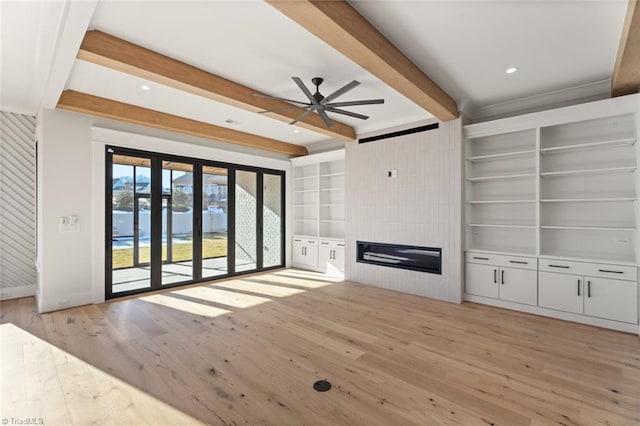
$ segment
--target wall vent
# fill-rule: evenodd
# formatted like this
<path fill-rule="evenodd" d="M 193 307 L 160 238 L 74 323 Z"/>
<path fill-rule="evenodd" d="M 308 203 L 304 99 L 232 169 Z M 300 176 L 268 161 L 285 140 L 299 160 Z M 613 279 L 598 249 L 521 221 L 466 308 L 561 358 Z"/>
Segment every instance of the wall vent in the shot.
<path fill-rule="evenodd" d="M 361 144 L 390 138 L 422 132 L 433 130 L 439 128 L 439 123 L 435 123 L 426 125 L 404 130 L 374 136 L 360 139 L 357 142 Z"/>

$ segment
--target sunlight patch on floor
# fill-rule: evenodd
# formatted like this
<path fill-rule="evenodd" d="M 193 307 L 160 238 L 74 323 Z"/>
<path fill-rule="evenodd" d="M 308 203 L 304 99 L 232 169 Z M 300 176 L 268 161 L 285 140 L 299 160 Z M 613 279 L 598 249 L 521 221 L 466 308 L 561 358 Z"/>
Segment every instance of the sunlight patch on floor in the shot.
<path fill-rule="evenodd" d="M 170 295 L 158 294 L 148 296 L 140 297 L 140 300 L 151 303 L 175 309 L 188 313 L 205 316 L 213 318 L 231 313 L 232 311 L 204 304 L 169 296 Z"/>
<path fill-rule="evenodd" d="M 258 305 L 273 300 L 269 298 L 245 294 L 227 290 L 214 286 L 209 286 L 188 288 L 188 289 L 174 291 L 173 293 L 187 296 L 221 304 L 234 308 L 246 308 Z"/>
<path fill-rule="evenodd" d="M 271 297 L 285 297 L 305 292 L 306 290 L 280 286 L 263 283 L 258 283 L 240 279 L 232 281 L 215 284 L 215 288 L 245 291 L 260 294 Z"/>
<path fill-rule="evenodd" d="M 108 424 L 156 425 L 161 424 L 198 425 L 202 423 L 130 385 L 104 372 L 10 323 L 0 325 L 0 341 L 2 365 L 2 385 L 1 418 L 18 421 L 35 419 L 42 424 L 66 424 L 71 425 Z"/>

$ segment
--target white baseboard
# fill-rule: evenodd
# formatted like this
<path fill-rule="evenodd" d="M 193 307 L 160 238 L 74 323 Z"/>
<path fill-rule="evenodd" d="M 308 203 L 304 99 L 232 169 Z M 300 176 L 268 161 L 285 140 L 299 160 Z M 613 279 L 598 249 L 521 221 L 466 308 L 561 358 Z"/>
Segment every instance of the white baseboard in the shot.
<path fill-rule="evenodd" d="M 635 334 L 639 333 L 638 324 L 626 323 L 615 321 L 591 317 L 583 315 L 564 312 L 533 306 L 510 302 L 479 296 L 472 295 L 465 293 L 464 300 L 466 301 L 489 305 L 502 308 L 544 316 L 574 322 L 630 333 Z"/>
<path fill-rule="evenodd" d="M 92 292 L 84 292 L 84 293 L 68 295 L 56 295 L 55 300 L 52 298 L 40 297 L 39 304 L 39 313 L 42 313 L 60 310 L 84 305 L 93 304 L 93 296 Z"/>
<path fill-rule="evenodd" d="M 20 298 L 24 297 L 35 296 L 36 290 L 36 285 L 30 285 L 26 286 L 12 287 L 6 288 L 2 288 L 0 292 L 0 300 L 7 300 Z"/>

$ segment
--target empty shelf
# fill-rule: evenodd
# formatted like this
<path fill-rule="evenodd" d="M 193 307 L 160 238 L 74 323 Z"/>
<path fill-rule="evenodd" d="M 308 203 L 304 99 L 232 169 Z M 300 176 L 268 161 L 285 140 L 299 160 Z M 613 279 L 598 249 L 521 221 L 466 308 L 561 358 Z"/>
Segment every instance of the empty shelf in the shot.
<path fill-rule="evenodd" d="M 344 172 L 338 172 L 340 173 L 335 173 L 321 174 L 320 177 L 327 177 L 340 176 L 344 176 Z"/>
<path fill-rule="evenodd" d="M 531 203 L 535 203 L 535 200 L 474 200 L 470 201 L 467 201 L 467 203 L 472 204 L 510 204 Z"/>
<path fill-rule="evenodd" d="M 637 230 L 633 227 L 608 227 L 586 226 L 547 226 L 543 225 L 540 229 L 547 229 L 570 230 L 579 230 L 602 231 L 619 231 L 632 232 Z"/>
<path fill-rule="evenodd" d="M 627 138 L 625 139 L 620 139 L 587 143 L 570 145 L 555 147 L 543 148 L 540 150 L 542 154 L 569 151 L 574 151 L 597 148 L 615 146 L 632 145 L 636 142 L 636 138 Z"/>
<path fill-rule="evenodd" d="M 482 227 L 503 228 L 511 228 L 530 229 L 535 229 L 535 225 L 522 225 L 502 224 L 468 224 L 468 226 L 475 227 Z"/>
<path fill-rule="evenodd" d="M 528 155 L 535 154 L 536 150 L 525 150 L 527 151 L 522 151 L 502 153 L 489 155 L 476 156 L 467 158 L 467 161 L 474 162 L 479 161 L 483 161 L 497 159 L 512 157 L 523 156 Z"/>
<path fill-rule="evenodd" d="M 530 174 L 505 175 L 491 176 L 481 177 L 467 178 L 467 181 L 475 182 L 495 180 L 520 178 L 535 177 L 536 175 L 532 173 Z"/>
<path fill-rule="evenodd" d="M 609 168 L 593 169 L 571 170 L 567 171 L 547 172 L 540 173 L 544 177 L 563 176 L 568 175 L 591 174 L 611 173 L 615 173 L 634 172 L 637 168 L 634 166 L 629 166 L 625 167 L 619 167 Z"/>
<path fill-rule="evenodd" d="M 631 202 L 636 201 L 636 198 L 630 197 L 622 197 L 618 198 L 583 198 L 579 199 L 575 198 L 565 199 L 541 199 L 541 202 L 545 203 L 564 202 L 621 202 L 619 201 L 627 202 Z"/>
<path fill-rule="evenodd" d="M 292 180 L 302 180 L 313 179 L 317 179 L 317 176 L 313 175 L 315 176 L 306 176 L 296 177 Z"/>

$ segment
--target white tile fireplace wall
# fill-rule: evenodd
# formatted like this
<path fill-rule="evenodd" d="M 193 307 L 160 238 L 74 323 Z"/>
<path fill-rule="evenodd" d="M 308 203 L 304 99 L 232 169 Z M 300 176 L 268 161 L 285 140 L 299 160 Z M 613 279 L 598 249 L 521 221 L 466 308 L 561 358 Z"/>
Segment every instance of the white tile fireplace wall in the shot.
<path fill-rule="evenodd" d="M 462 259 L 463 253 L 462 210 L 462 126 L 460 119 L 441 123 L 437 129 L 360 144 L 356 142 L 346 144 L 346 198 L 345 237 L 346 251 L 345 278 L 351 281 L 457 303 L 462 301 Z M 356 241 L 399 244 L 442 248 L 442 275 L 432 274 L 356 262 Z M 434 121 L 417 123 L 365 136 L 373 136 L 425 125 Z"/>

